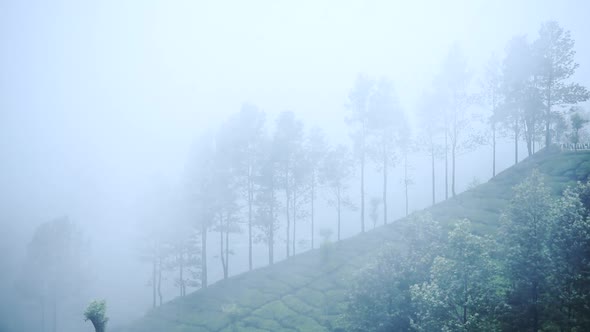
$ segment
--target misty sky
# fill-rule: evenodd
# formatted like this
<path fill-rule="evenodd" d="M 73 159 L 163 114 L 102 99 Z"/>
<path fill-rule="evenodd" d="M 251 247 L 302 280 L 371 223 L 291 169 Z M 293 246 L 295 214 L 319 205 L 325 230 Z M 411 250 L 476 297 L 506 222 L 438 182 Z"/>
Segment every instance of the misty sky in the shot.
<path fill-rule="evenodd" d="M 528 34 L 533 40 L 542 21 L 553 19 L 572 32 L 580 65 L 576 78 L 580 84 L 590 87 L 590 2 L 584 1 L 187 1 L 78 1 L 0 1 L 0 222 L 5 236 L 0 233 L 0 252 L 20 255 L 35 225 L 66 213 L 83 224 L 115 233 L 136 220 L 137 201 L 153 182 L 181 180 L 193 140 L 204 130 L 214 128 L 230 114 L 238 111 L 243 102 L 252 102 L 271 114 L 291 109 L 308 124 L 322 125 L 333 140 L 347 138 L 345 123 L 347 95 L 358 72 L 392 78 L 405 111 L 411 113 L 424 89 L 428 89 L 452 43 L 459 42 L 476 77 L 493 51 L 501 56 L 507 42 L 513 35 Z M 513 156 L 509 154 L 501 164 L 508 167 Z M 428 187 L 415 189 L 424 192 L 427 201 Z M 25 242 L 14 245 L 8 238 Z"/>

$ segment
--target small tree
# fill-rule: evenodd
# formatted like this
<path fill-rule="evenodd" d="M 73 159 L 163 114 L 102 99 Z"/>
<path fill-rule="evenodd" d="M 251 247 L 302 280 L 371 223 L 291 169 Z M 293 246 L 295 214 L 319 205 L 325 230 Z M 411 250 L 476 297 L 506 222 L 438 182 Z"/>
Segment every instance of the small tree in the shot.
<path fill-rule="evenodd" d="M 363 74 L 359 74 L 356 79 L 353 87 L 348 96 L 350 113 L 347 122 L 351 128 L 351 135 L 354 141 L 354 153 L 360 165 L 360 212 L 361 232 L 365 232 L 365 167 L 368 144 L 368 140 L 370 137 L 370 132 L 369 121 L 370 117 L 369 108 L 369 101 L 373 92 L 374 86 L 374 80 Z"/>
<path fill-rule="evenodd" d="M 106 317 L 106 300 L 101 300 L 99 301 L 95 300 L 90 303 L 84 313 L 85 321 L 90 321 L 93 325 L 96 332 L 104 332 L 106 328 L 106 325 L 108 321 L 108 317 Z"/>

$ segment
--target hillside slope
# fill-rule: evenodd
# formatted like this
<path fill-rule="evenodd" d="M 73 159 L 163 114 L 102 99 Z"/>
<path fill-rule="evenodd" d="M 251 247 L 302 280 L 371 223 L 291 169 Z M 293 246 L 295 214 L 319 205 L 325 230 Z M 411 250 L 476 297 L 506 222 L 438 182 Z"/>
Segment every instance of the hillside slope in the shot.
<path fill-rule="evenodd" d="M 344 309 L 347 286 L 356 271 L 364 266 L 387 241 L 394 245 L 402 245 L 403 241 L 398 232 L 398 222 L 390 224 L 340 242 L 298 255 L 280 263 L 236 276 L 168 303 L 148 313 L 145 317 L 125 328 L 120 332 L 185 331 L 328 331 L 340 330 L 341 325 L 340 316 Z M 569 184 L 576 181 L 587 181 L 590 174 L 590 152 L 546 152 L 538 154 L 499 174 L 492 180 L 473 189 L 460 194 L 427 210 L 444 225 L 458 218 L 470 218 L 477 232 L 486 233 L 496 231 L 501 211 L 510 198 L 512 187 L 526 177 L 535 167 L 543 173 L 554 194 L 558 194 Z"/>

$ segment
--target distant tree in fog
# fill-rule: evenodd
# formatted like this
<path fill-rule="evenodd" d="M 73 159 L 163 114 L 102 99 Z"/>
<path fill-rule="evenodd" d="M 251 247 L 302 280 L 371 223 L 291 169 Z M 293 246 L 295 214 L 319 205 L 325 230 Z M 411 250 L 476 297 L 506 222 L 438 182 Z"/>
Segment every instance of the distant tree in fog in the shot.
<path fill-rule="evenodd" d="M 314 249 L 315 245 L 315 203 L 318 181 L 319 183 L 320 170 L 328 149 L 323 130 L 318 127 L 313 127 L 310 131 L 305 142 L 305 149 L 308 157 L 309 167 L 310 204 L 311 230 L 311 248 Z"/>
<path fill-rule="evenodd" d="M 151 236 L 149 236 L 142 242 L 143 246 L 141 249 L 140 260 L 151 265 L 151 275 L 147 284 L 152 287 L 152 307 L 154 308 L 159 304 L 160 306 L 163 302 L 162 285 L 163 273 L 165 272 L 167 265 L 167 261 L 171 253 L 171 249 L 168 242 L 165 242 L 164 238 L 157 233 L 152 232 Z"/>
<path fill-rule="evenodd" d="M 259 170 L 260 159 L 263 158 L 262 153 L 261 146 L 263 138 L 266 115 L 254 105 L 248 104 L 243 104 L 241 110 L 230 118 L 225 125 L 231 149 L 231 156 L 234 168 L 234 173 L 240 194 L 244 196 L 247 207 L 248 249 L 248 264 L 249 270 L 252 270 L 253 264 L 252 250 L 253 246 L 253 240 L 254 212 L 255 194 L 257 189 L 255 179 Z"/>
<path fill-rule="evenodd" d="M 319 170 L 319 175 L 320 183 L 327 188 L 328 200 L 329 205 L 336 207 L 337 217 L 337 240 L 341 239 L 341 213 L 343 207 L 355 208 L 348 196 L 348 182 L 353 175 L 354 169 L 354 161 L 348 148 L 343 145 L 339 145 L 334 148 L 329 149 Z"/>
<path fill-rule="evenodd" d="M 58 314 L 59 308 L 69 296 L 79 292 L 85 284 L 88 272 L 86 263 L 85 250 L 82 234 L 75 224 L 66 217 L 62 217 L 42 224 L 37 227 L 30 242 L 27 247 L 27 251 L 20 276 L 16 282 L 17 287 L 25 297 L 38 301 L 41 310 L 40 331 L 45 331 L 47 317 L 46 308 L 51 308 L 51 331 L 56 332 L 58 328 Z"/>
<path fill-rule="evenodd" d="M 383 174 L 382 195 L 383 211 L 383 223 L 387 225 L 387 211 L 388 171 L 392 167 L 396 161 L 396 153 L 400 152 L 400 143 L 403 138 L 402 128 L 406 126 L 406 119 L 394 90 L 393 83 L 389 80 L 385 78 L 381 78 L 375 85 L 373 93 L 369 101 L 369 117 L 368 124 L 372 134 L 370 148 L 371 154 L 376 163 L 380 165 L 381 170 Z"/>
<path fill-rule="evenodd" d="M 488 61 L 485 68 L 484 78 L 482 84 L 482 89 L 483 101 L 489 109 L 489 115 L 487 121 L 490 127 L 490 131 L 492 150 L 492 177 L 495 177 L 496 173 L 496 157 L 497 135 L 498 123 L 500 118 L 499 111 L 499 106 L 502 101 L 501 85 L 502 79 L 501 64 L 499 59 L 493 54 Z"/>
<path fill-rule="evenodd" d="M 210 228 L 213 227 L 215 220 L 215 211 L 211 193 L 215 184 L 213 176 L 215 156 L 215 147 L 213 138 L 208 135 L 204 135 L 196 142 L 192 156 L 187 166 L 187 192 L 188 208 L 190 216 L 194 221 L 195 226 L 201 235 L 201 287 L 208 287 L 207 240 L 207 235 Z"/>
<path fill-rule="evenodd" d="M 176 239 L 174 242 L 170 243 L 171 249 L 170 257 L 167 262 L 167 269 L 178 274 L 174 281 L 175 286 L 179 288 L 179 296 L 186 296 L 188 288 L 198 288 L 201 284 L 201 249 L 199 241 L 199 234 L 195 231 L 190 231 L 182 237 L 184 238 Z"/>
<path fill-rule="evenodd" d="M 296 255 L 297 231 L 297 222 L 301 220 L 305 220 L 309 213 L 304 207 L 306 207 L 310 200 L 311 182 L 309 178 L 312 176 L 311 171 L 310 156 L 304 146 L 299 146 L 295 153 L 293 164 L 292 198 L 292 220 L 293 224 L 292 245 L 292 255 Z"/>
<path fill-rule="evenodd" d="M 399 146 L 403 167 L 403 177 L 402 181 L 404 186 L 405 206 L 405 215 L 407 216 L 409 213 L 409 195 L 408 193 L 410 184 L 413 184 L 412 178 L 410 173 L 411 169 L 409 160 L 409 156 L 413 151 L 416 145 L 411 133 L 410 129 L 409 124 L 405 123 L 400 129 L 400 137 Z"/>
<path fill-rule="evenodd" d="M 219 256 L 222 266 L 224 279 L 229 278 L 230 237 L 230 233 L 239 233 L 241 230 L 239 226 L 239 218 L 240 206 L 238 202 L 239 185 L 237 173 L 242 170 L 235 161 L 234 156 L 235 145 L 232 136 L 233 125 L 225 123 L 218 132 L 216 137 L 213 163 L 213 167 L 210 174 L 212 185 L 211 189 L 209 193 L 211 201 L 211 207 L 214 211 L 216 221 L 215 230 L 220 234 L 220 249 Z"/>
<path fill-rule="evenodd" d="M 438 79 L 445 107 L 445 125 L 448 139 L 450 140 L 451 164 L 451 191 L 453 198 L 456 194 L 456 160 L 459 153 L 472 149 L 478 138 L 474 136 L 473 125 L 474 119 L 471 108 L 474 103 L 474 98 L 469 92 L 470 76 L 467 66 L 467 60 L 460 47 L 455 43 L 449 52 L 443 64 L 443 68 L 441 74 Z"/>
<path fill-rule="evenodd" d="M 293 194 L 295 187 L 302 184 L 296 183 L 295 174 L 295 170 L 298 157 L 302 148 L 303 140 L 303 125 L 301 121 L 296 118 L 294 113 L 290 111 L 285 111 L 280 113 L 277 120 L 274 134 L 273 153 L 281 180 L 278 184 L 285 192 L 286 238 L 286 256 L 290 257 L 291 253 L 290 249 L 291 217 L 291 213 Z"/>
<path fill-rule="evenodd" d="M 356 79 L 353 86 L 348 95 L 349 102 L 348 107 L 350 111 L 347 121 L 349 125 L 354 144 L 354 154 L 360 165 L 360 201 L 361 232 L 365 232 L 365 166 L 369 135 L 370 135 L 369 118 L 369 101 L 373 92 L 374 84 L 374 80 L 363 74 L 359 74 Z"/>
<path fill-rule="evenodd" d="M 522 130 L 524 115 L 524 111 L 526 104 L 527 89 L 529 88 L 529 81 L 532 70 L 532 55 L 530 51 L 530 45 L 524 36 L 516 36 L 511 39 L 506 48 L 506 56 L 503 62 L 502 71 L 502 84 L 503 102 L 499 110 L 500 120 L 503 124 L 514 140 L 515 165 L 518 162 L 518 144 Z"/>
<path fill-rule="evenodd" d="M 440 155 L 441 147 L 439 140 L 441 133 L 444 133 L 445 128 L 442 124 L 442 119 L 443 115 L 440 111 L 440 106 L 438 102 L 439 98 L 434 92 L 425 92 L 422 96 L 418 109 L 420 132 L 421 132 L 420 137 L 424 138 L 426 150 L 430 156 L 431 162 L 431 174 L 432 196 L 432 205 L 436 204 L 436 184 L 435 159 Z"/>
<path fill-rule="evenodd" d="M 590 98 L 590 94 L 586 88 L 577 83 L 567 82 L 574 74 L 579 65 L 574 60 L 575 52 L 574 48 L 575 42 L 572 38 L 570 31 L 565 30 L 555 21 L 549 21 L 542 24 L 539 33 L 538 39 L 534 41 L 532 46 L 535 54 L 539 62 L 538 71 L 536 72 L 539 83 L 539 87 L 545 109 L 545 146 L 551 145 L 551 132 L 552 110 L 553 106 L 557 106 L 570 104 L 574 104 L 588 100 Z"/>
<path fill-rule="evenodd" d="M 266 243 L 268 250 L 268 260 L 270 266 L 274 263 L 274 254 L 275 234 L 279 227 L 278 216 L 280 205 L 277 195 L 280 188 L 279 183 L 280 177 L 278 163 L 275 154 L 276 149 L 274 145 L 274 140 L 267 138 L 261 143 L 263 157 L 260 161 L 259 170 L 255 179 L 256 185 L 258 189 L 255 196 L 256 209 L 255 220 L 255 225 L 260 231 L 258 238 L 259 241 Z"/>

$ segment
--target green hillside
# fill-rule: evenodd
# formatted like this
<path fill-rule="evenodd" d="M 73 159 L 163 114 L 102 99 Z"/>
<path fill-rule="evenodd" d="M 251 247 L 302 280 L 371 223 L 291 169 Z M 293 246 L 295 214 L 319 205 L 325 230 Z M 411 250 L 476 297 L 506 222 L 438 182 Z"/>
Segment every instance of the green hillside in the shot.
<path fill-rule="evenodd" d="M 394 223 L 340 242 L 298 255 L 280 263 L 236 276 L 170 302 L 148 313 L 145 317 L 125 328 L 122 332 L 147 331 L 337 331 L 341 327 L 340 316 L 345 305 L 346 291 L 350 278 L 372 258 L 387 241 L 395 245 L 404 245 L 398 230 L 398 223 Z M 510 198 L 512 186 L 518 183 L 536 168 L 546 175 L 546 179 L 554 194 L 559 194 L 565 186 L 576 181 L 586 181 L 590 173 L 590 152 L 547 152 L 538 154 L 503 172 L 490 181 L 426 210 L 444 225 L 457 218 L 470 218 L 477 232 L 486 233 L 495 231 L 501 211 Z"/>

